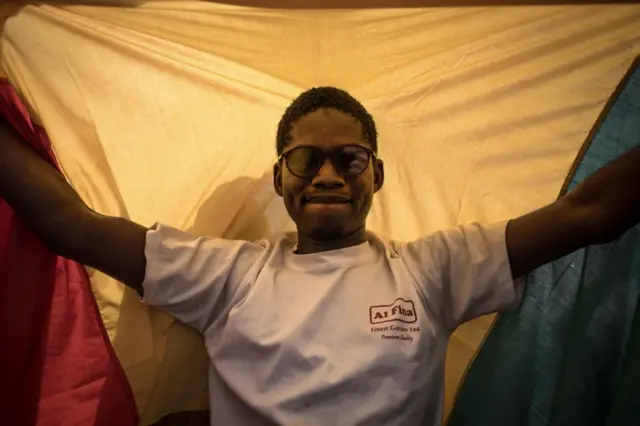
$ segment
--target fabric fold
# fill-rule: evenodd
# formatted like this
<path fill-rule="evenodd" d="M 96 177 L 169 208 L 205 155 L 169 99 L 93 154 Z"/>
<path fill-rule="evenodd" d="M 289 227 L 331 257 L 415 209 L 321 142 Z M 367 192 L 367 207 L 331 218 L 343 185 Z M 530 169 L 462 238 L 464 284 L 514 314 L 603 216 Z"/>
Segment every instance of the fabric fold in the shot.
<path fill-rule="evenodd" d="M 0 401 L 0 424 L 23 426 L 91 425 L 96 426 L 133 426 L 138 423 L 138 417 L 132 392 L 104 329 L 86 272 L 81 265 L 51 253 L 16 215 L 5 201 L 0 198 L 0 348 L 0 375 L 3 387 L 9 390 Z M 58 167 L 49 139 L 42 128 L 34 124 L 15 90 L 5 79 L 0 84 L 0 111 L 30 146 L 54 166 Z"/>
<path fill-rule="evenodd" d="M 631 380 L 639 377 L 640 361 L 638 357 L 638 303 L 640 295 L 640 227 L 636 226 L 612 243 L 584 248 L 535 270 L 527 279 L 523 302 L 518 311 L 504 313 L 499 316 L 464 378 L 447 426 L 472 426 L 481 418 L 483 424 L 495 425 L 560 426 L 571 424 L 586 426 L 625 426 L 637 423 L 640 415 L 637 393 L 638 385 Z M 605 108 L 575 163 L 563 191 L 572 189 L 594 172 L 640 144 L 640 123 L 636 117 L 640 107 L 640 61 L 636 60 Z"/>

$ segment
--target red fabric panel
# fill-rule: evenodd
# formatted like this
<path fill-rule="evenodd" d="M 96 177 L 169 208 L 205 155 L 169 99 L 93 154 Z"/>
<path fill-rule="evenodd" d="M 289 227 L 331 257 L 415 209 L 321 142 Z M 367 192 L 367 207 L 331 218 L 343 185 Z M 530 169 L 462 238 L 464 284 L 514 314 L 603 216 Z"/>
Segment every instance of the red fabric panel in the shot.
<path fill-rule="evenodd" d="M 131 389 L 104 329 L 86 271 L 79 264 L 51 253 L 14 214 L 6 202 L 0 199 L 0 424 L 16 426 L 81 426 L 135 426 L 139 421 Z M 36 151 L 57 167 L 49 139 L 43 129 L 33 124 L 27 111 L 14 90 L 6 80 L 0 80 L 0 111 Z"/>

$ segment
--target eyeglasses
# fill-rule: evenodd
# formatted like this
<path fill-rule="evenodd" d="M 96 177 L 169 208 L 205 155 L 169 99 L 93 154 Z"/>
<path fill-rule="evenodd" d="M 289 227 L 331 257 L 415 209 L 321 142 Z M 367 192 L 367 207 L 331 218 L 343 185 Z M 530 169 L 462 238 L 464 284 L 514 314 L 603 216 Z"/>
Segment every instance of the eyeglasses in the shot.
<path fill-rule="evenodd" d="M 357 176 L 364 172 L 367 168 L 371 157 L 375 158 L 375 153 L 370 149 L 360 145 L 346 145 L 326 153 L 319 147 L 307 146 L 301 146 L 293 148 L 283 153 L 279 156 L 278 161 L 284 158 L 286 162 L 287 167 L 292 174 L 298 177 L 305 178 L 313 177 L 319 171 L 323 165 L 327 156 L 336 170 L 343 175 L 352 176 Z"/>

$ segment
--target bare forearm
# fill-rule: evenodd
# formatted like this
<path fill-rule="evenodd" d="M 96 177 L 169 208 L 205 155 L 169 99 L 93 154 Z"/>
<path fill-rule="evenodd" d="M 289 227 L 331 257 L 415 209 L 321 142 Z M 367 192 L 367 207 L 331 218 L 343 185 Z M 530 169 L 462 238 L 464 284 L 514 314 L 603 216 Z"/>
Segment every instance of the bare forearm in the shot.
<path fill-rule="evenodd" d="M 568 254 L 587 245 L 609 243 L 640 221 L 640 149 L 635 149 L 593 174 L 573 191 L 550 205 L 510 221 L 507 227 L 506 242 L 513 275 L 520 276 L 546 263 Z"/>
<path fill-rule="evenodd" d="M 17 214 L 50 249 L 58 254 L 102 271 L 141 292 L 141 285 L 144 279 L 146 263 L 144 252 L 147 229 L 126 219 L 101 215 L 91 210 L 81 199 L 75 191 L 57 171 L 26 144 L 4 118 L 0 118 L 0 196 L 8 202 Z"/>
<path fill-rule="evenodd" d="M 71 235 L 59 235 L 67 233 L 64 224 L 90 212 L 88 208 L 77 194 L 60 174 L 48 163 L 22 141 L 16 131 L 7 123 L 5 119 L 1 117 L 0 125 L 0 196 L 6 200 L 20 218 L 48 245 L 54 250 L 60 252 L 67 252 L 67 242 Z"/>
<path fill-rule="evenodd" d="M 613 240 L 633 226 L 640 222 L 640 148 L 635 148 L 615 161 L 604 167 L 589 177 L 571 193 L 567 196 L 577 204 L 597 211 L 596 220 L 594 227 L 593 243 L 604 243 Z"/>

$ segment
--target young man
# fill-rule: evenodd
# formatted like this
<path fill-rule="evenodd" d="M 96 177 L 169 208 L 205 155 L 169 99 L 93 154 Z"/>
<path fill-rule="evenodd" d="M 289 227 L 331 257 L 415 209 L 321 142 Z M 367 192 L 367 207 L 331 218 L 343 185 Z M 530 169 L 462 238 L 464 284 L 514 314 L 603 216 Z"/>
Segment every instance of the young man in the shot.
<path fill-rule="evenodd" d="M 160 224 L 149 230 L 128 220 L 100 215 L 87 207 L 62 177 L 18 140 L 19 136 L 4 122 L 0 127 L 0 194 L 55 252 L 107 273 L 139 292 L 147 304 L 160 308 L 202 332 L 210 358 L 211 425 L 305 424 L 342 425 L 396 425 L 439 424 L 441 420 L 445 353 L 450 333 L 465 320 L 518 304 L 523 280 L 513 280 L 541 265 L 584 246 L 609 242 L 640 221 L 640 150 L 632 151 L 586 180 L 578 189 L 547 207 L 511 221 L 487 226 L 473 224 L 444 231 L 407 243 L 386 242 L 367 232 L 364 225 L 374 194 L 382 188 L 384 177 L 383 163 L 377 156 L 377 136 L 374 121 L 362 105 L 345 92 L 331 87 L 311 89 L 298 97 L 282 116 L 277 135 L 278 162 L 274 165 L 274 184 L 298 230 L 296 242 L 284 238 L 275 244 L 196 237 Z"/>

